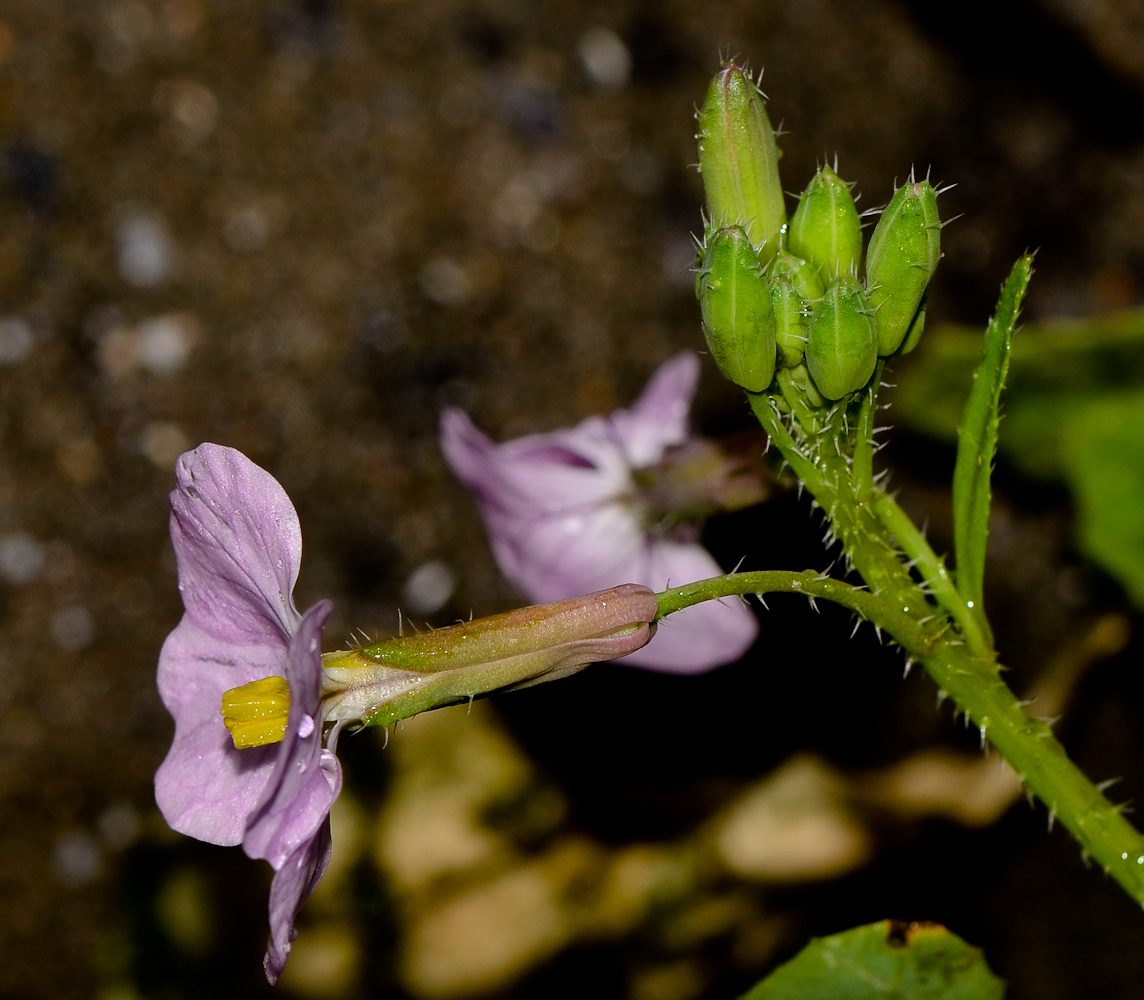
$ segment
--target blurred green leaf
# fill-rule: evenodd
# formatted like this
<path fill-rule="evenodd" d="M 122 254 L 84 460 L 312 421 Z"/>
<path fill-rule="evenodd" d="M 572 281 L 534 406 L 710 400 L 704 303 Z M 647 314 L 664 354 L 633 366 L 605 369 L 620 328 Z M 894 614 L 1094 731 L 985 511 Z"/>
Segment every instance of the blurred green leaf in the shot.
<path fill-rule="evenodd" d="M 1067 482 L 1077 503 L 1077 546 L 1123 584 L 1134 603 L 1144 608 L 1144 310 L 1089 320 L 1071 320 L 1024 327 L 1013 346 L 999 441 L 1000 457 L 1031 476 Z M 982 332 L 947 326 L 926 335 L 918 351 L 898 370 L 892 413 L 897 425 L 951 441 L 956 439 L 958 418 L 970 393 L 974 365 L 981 352 Z"/>
<path fill-rule="evenodd" d="M 1124 583 L 1135 604 L 1144 608 L 1144 389 L 1134 394 L 1122 393 L 1089 403 L 1064 424 L 1062 450 L 1070 457 L 1066 473 L 1076 500 L 1078 544 L 1086 553 Z"/>
<path fill-rule="evenodd" d="M 982 359 L 974 375 L 960 426 L 952 492 L 955 556 L 958 587 L 987 635 L 989 626 L 984 614 L 983 583 L 991 498 L 991 471 L 996 450 L 1000 400 L 1009 366 L 1012 336 L 1032 273 L 1032 255 L 1024 255 L 1015 265 L 1003 288 L 996 312 L 986 331 Z"/>
<path fill-rule="evenodd" d="M 980 952 L 938 924 L 898 924 L 889 920 L 813 940 L 797 955 L 747 993 L 741 1000 L 922 1000 L 999 1000 L 1004 994 L 1004 983 L 990 972 Z"/>

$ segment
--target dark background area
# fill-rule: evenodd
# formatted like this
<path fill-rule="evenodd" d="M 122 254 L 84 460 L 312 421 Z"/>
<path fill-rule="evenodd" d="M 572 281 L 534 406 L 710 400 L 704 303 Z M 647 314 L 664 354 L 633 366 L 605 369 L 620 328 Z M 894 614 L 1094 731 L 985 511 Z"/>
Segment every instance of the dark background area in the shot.
<path fill-rule="evenodd" d="M 266 873 L 240 855 L 169 836 L 152 803 L 151 778 L 173 730 L 153 687 L 157 650 L 180 613 L 165 518 L 175 456 L 205 439 L 239 447 L 280 479 L 298 507 L 307 544 L 297 603 L 334 599 L 331 637 L 396 622 L 406 582 L 426 562 L 442 560 L 456 584 L 433 623 L 504 610 L 517 600 L 492 566 L 473 501 L 449 476 L 435 444 L 443 406 L 462 405 L 496 439 L 557 427 L 629 402 L 658 362 L 701 341 L 689 270 L 701 199 L 691 116 L 722 53 L 759 67 L 781 137 L 783 181 L 795 195 L 827 157 L 872 208 L 913 168 L 956 186 L 942 197 L 945 258 L 930 293 L 929 320 L 984 325 L 1009 264 L 1026 248 L 1040 248 L 1027 317 L 1084 316 L 1139 303 L 1144 251 L 1144 9 L 1138 0 L 1004 0 L 949 9 L 889 0 L 556 3 L 464 0 L 44 0 L 0 6 L 0 995 L 18 997 L 246 995 L 259 987 Z M 902 684 L 900 658 L 839 616 L 776 600 L 756 648 L 742 664 L 689 680 L 609 666 L 496 702 L 511 730 L 570 799 L 572 824 L 610 844 L 669 837 L 796 750 L 813 750 L 841 768 L 875 767 L 932 742 L 974 745 L 916 673 Z M 1045 834 L 1045 815 L 1019 806 L 988 830 L 971 833 L 938 821 L 895 828 L 875 864 L 842 880 L 768 897 L 806 936 L 886 917 L 939 920 L 981 947 L 1020 998 L 1137 997 L 1144 972 L 1144 918 L 1118 888 L 1081 864 L 1065 833 Z M 1119 592 L 1070 553 L 1066 497 L 1001 472 L 999 495 L 1005 542 L 989 571 L 999 647 L 1018 690 L 1098 612 L 1123 606 Z M 1086 679 L 1058 734 L 1091 776 L 1125 775 L 1119 799 L 1144 794 L 1139 641 Z M 797 568 L 826 564 L 808 508 L 786 495 L 758 510 L 712 521 L 705 537 L 726 566 Z M 165 871 L 202 865 L 226 895 L 216 913 L 226 945 L 205 958 L 180 955 L 156 923 L 152 907 Z M 561 955 L 508 991 L 511 997 L 624 996 L 629 952 L 620 943 Z M 888 454 L 903 503 L 942 545 L 949 450 L 904 436 Z M 395 933 L 383 886 L 363 872 L 356 911 L 371 944 L 362 992 L 402 993 L 387 965 Z M 694 416 L 707 434 L 749 427 L 748 410 L 708 365 Z M 349 783 L 383 796 L 387 764 L 380 740 L 358 739 L 344 750 Z M 764 970 L 731 963 L 715 942 L 702 996 L 731 997 Z"/>

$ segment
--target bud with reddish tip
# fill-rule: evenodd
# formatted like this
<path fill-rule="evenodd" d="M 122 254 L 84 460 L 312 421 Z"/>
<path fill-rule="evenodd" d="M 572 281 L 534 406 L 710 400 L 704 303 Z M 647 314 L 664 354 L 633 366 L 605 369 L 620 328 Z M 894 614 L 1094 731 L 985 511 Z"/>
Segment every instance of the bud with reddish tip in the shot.
<path fill-rule="evenodd" d="M 766 263 L 778 249 L 779 237 L 786 220 L 785 202 L 778 171 L 779 152 L 774 132 L 766 112 L 762 96 L 753 81 L 737 66 L 732 63 L 725 66 L 713 79 L 698 115 L 699 161 L 712 227 L 741 226 Z"/>

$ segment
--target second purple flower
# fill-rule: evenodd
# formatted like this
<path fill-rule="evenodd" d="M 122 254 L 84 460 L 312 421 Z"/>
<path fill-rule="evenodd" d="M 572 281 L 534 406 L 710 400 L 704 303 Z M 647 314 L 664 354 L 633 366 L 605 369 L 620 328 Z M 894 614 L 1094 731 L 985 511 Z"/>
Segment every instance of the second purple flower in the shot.
<path fill-rule="evenodd" d="M 699 374 L 699 357 L 686 351 L 661 364 L 633 405 L 604 417 L 591 417 L 572 428 L 524 437 L 498 445 L 481 432 L 463 411 L 450 408 L 441 417 L 441 446 L 449 466 L 477 495 L 497 562 L 505 576 L 531 601 L 550 601 L 632 580 L 657 590 L 723 574 L 723 570 L 696 538 L 695 527 L 664 515 L 647 485 L 667 455 L 692 444 L 687 421 Z M 706 602 L 662 622 L 657 634 L 645 648 L 624 658 L 626 663 L 673 673 L 698 673 L 739 659 L 755 639 L 758 628 L 754 615 L 742 602 Z"/>

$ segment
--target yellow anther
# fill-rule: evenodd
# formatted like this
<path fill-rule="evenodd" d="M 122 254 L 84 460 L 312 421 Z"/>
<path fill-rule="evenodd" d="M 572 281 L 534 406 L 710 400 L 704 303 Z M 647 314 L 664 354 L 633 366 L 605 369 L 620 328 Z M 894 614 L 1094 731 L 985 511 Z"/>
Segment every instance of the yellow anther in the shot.
<path fill-rule="evenodd" d="M 223 692 L 220 713 L 237 749 L 256 747 L 282 741 L 286 733 L 290 700 L 288 683 L 284 677 L 270 676 Z"/>

